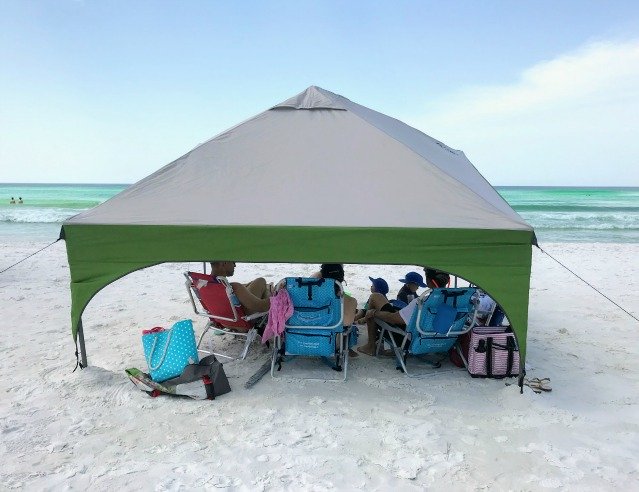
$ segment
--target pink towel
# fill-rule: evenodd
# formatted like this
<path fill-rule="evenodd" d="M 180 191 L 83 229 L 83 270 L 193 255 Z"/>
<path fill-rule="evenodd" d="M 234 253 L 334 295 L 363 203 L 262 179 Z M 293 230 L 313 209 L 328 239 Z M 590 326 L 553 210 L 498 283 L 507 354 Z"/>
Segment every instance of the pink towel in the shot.
<path fill-rule="evenodd" d="M 280 335 L 284 332 L 285 322 L 293 313 L 293 305 L 287 290 L 283 288 L 278 291 L 276 295 L 270 298 L 270 307 L 268 315 L 268 320 L 262 338 L 262 343 L 264 343 L 276 335 Z"/>

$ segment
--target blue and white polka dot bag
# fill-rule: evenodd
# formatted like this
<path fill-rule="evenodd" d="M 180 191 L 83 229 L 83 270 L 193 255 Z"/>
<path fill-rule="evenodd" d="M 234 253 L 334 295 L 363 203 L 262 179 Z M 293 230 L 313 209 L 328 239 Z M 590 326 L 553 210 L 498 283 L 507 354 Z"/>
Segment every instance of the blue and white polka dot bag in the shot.
<path fill-rule="evenodd" d="M 171 329 L 157 328 L 143 331 L 142 341 L 145 357 L 151 378 L 158 383 L 181 375 L 186 365 L 191 364 L 197 364 L 199 360 L 193 327 L 191 320 L 183 320 L 174 324 Z"/>

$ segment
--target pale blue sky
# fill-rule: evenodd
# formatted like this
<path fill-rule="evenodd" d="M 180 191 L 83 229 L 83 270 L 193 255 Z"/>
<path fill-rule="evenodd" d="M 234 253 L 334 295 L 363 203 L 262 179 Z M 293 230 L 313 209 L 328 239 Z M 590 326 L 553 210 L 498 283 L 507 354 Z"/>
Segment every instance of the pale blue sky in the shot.
<path fill-rule="evenodd" d="M 455 148 L 462 149 L 485 176 L 495 185 L 639 185 L 639 1 L 305 2 L 52 1 L 35 2 L 0 0 L 0 182 L 135 182 L 219 132 L 315 84 L 404 121 Z"/>

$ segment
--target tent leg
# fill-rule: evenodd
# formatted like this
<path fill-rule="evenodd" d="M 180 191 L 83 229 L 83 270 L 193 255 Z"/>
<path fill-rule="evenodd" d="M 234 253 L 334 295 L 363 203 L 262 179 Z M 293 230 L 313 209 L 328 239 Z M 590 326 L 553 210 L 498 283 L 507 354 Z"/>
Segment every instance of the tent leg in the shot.
<path fill-rule="evenodd" d="M 81 361 L 82 367 L 88 367 L 87 359 L 83 329 L 82 319 L 80 318 L 78 325 L 78 329 L 77 333 L 79 342 Z"/>

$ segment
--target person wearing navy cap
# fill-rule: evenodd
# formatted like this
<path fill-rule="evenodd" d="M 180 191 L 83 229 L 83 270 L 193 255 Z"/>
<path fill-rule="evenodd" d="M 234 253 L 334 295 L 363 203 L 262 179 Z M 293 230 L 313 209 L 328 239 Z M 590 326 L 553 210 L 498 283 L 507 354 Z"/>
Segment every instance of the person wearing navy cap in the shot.
<path fill-rule="evenodd" d="M 358 310 L 355 317 L 355 321 L 363 317 L 367 310 L 373 305 L 380 307 L 388 302 L 387 295 L 389 291 L 389 287 L 386 281 L 382 278 L 374 278 L 369 276 L 371 283 L 371 289 L 370 287 L 371 294 L 365 304 L 363 309 Z"/>
<path fill-rule="evenodd" d="M 428 286 L 424 283 L 423 278 L 419 273 L 412 271 L 406 274 L 404 278 L 399 280 L 400 282 L 405 284 L 400 290 L 397 295 L 397 299 L 404 302 L 408 304 L 414 299 L 418 297 L 417 291 L 419 287 L 424 288 Z"/>
<path fill-rule="evenodd" d="M 373 354 L 378 334 L 378 329 L 375 323 L 372 319 L 368 320 L 364 319 L 365 315 L 369 310 L 376 311 L 383 311 L 394 312 L 398 310 L 388 299 L 387 295 L 389 291 L 389 287 L 386 281 L 382 278 L 377 278 L 369 277 L 371 284 L 371 294 L 363 309 L 358 311 L 356 318 L 357 324 L 367 324 L 368 339 L 367 343 L 357 348 L 357 351 L 369 355 Z"/>
<path fill-rule="evenodd" d="M 386 281 L 382 278 L 374 278 L 369 276 L 371 283 L 371 292 L 373 293 L 378 292 L 386 297 L 389 291 L 389 287 Z"/>

